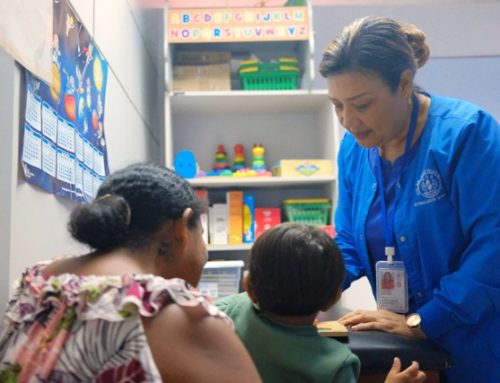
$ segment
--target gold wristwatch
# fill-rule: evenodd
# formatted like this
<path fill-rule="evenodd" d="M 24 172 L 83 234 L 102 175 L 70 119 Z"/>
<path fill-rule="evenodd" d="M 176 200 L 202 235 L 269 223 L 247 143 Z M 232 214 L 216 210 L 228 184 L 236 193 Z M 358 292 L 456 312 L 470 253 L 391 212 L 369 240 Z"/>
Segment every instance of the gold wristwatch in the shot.
<path fill-rule="evenodd" d="M 421 327 L 421 319 L 419 314 L 418 313 L 414 313 L 409 315 L 406 317 L 406 324 L 409 328 L 414 336 L 419 339 L 425 339 L 426 337 Z"/>

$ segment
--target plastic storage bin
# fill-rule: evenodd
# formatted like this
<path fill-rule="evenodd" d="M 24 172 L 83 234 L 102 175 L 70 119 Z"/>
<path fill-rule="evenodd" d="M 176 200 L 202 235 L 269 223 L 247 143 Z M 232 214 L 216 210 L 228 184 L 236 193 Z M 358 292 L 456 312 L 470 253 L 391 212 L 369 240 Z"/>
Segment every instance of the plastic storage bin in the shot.
<path fill-rule="evenodd" d="M 222 298 L 226 296 L 239 293 L 240 285 L 241 273 L 244 263 L 242 260 L 236 260 L 232 261 L 211 261 L 207 262 L 203 270 L 199 285 L 200 291 L 214 299 Z"/>
<path fill-rule="evenodd" d="M 323 198 L 325 199 L 319 198 L 317 199 L 288 199 L 283 201 L 283 208 L 286 220 L 286 221 L 304 223 L 302 224 L 319 225 L 323 226 L 329 224 L 329 215 L 331 207 L 330 199 Z"/>
<path fill-rule="evenodd" d="M 298 67 L 297 60 L 282 58 L 279 62 L 265 63 L 261 63 L 255 60 L 249 60 L 241 63 L 239 73 L 243 90 L 290 90 L 298 88 L 300 72 Z"/>

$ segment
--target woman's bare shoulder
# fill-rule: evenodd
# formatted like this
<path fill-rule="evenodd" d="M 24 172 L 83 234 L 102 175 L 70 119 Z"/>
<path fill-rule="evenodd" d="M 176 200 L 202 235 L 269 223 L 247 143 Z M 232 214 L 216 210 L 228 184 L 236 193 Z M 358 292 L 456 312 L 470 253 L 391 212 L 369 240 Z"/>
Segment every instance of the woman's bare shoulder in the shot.
<path fill-rule="evenodd" d="M 54 275 L 58 275 L 68 273 L 72 274 L 76 274 L 77 266 L 82 263 L 81 257 L 84 256 L 68 255 L 65 255 L 57 257 L 45 262 L 42 268 L 42 272 L 44 276 L 48 277 Z"/>
<path fill-rule="evenodd" d="M 248 353 L 230 325 L 219 317 L 210 315 L 201 305 L 190 307 L 181 306 L 176 304 L 169 304 L 164 307 L 159 314 L 154 317 L 143 319 L 145 331 L 156 363 L 164 381 L 199 382 L 232 382 L 237 375 L 239 381 L 248 382 L 260 382 L 257 371 Z"/>
<path fill-rule="evenodd" d="M 130 257 L 126 255 L 121 251 L 115 251 L 111 253 L 91 253 L 75 256 L 64 256 L 56 258 L 43 269 L 43 275 L 47 277 L 54 275 L 69 274 L 73 274 L 81 276 L 89 275 L 100 276 L 119 276 L 125 274 L 142 274 L 142 270 L 137 267 L 137 263 Z"/>

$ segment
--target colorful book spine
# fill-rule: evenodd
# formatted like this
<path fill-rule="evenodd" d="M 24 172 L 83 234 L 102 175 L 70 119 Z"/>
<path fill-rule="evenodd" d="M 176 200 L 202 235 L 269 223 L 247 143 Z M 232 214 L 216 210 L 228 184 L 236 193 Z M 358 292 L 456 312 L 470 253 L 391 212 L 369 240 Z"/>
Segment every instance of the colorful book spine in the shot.
<path fill-rule="evenodd" d="M 219 203 L 215 203 L 209 210 L 209 222 L 210 240 L 210 244 L 221 245 L 226 245 L 228 242 L 228 232 L 227 230 L 228 224 L 227 220 L 228 216 L 228 209 L 226 204 Z"/>
<path fill-rule="evenodd" d="M 281 223 L 281 208 L 255 208 L 255 238 L 258 238 L 262 233 L 271 228 Z"/>
<path fill-rule="evenodd" d="M 243 199 L 243 243 L 253 243 L 255 239 L 255 200 L 253 194 L 244 194 Z"/>
<path fill-rule="evenodd" d="M 228 244 L 241 244 L 243 241 L 243 192 L 239 191 L 228 191 L 226 195 L 226 199 L 228 207 Z"/>

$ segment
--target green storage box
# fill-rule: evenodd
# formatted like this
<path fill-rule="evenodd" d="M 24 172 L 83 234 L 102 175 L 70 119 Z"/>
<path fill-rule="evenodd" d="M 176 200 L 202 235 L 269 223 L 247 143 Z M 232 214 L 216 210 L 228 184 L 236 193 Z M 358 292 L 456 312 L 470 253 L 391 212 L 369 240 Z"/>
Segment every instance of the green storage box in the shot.
<path fill-rule="evenodd" d="M 319 199 L 288 199 L 283 201 L 283 208 L 286 220 L 290 222 L 295 222 L 312 225 L 318 225 L 323 226 L 329 224 L 330 218 L 331 203 L 329 199 L 317 198 Z"/>
<path fill-rule="evenodd" d="M 299 84 L 300 71 L 298 67 L 297 60 L 282 58 L 278 62 L 262 63 L 255 60 L 249 60 L 241 63 L 239 73 L 243 90 L 286 90 L 297 89 Z"/>

